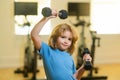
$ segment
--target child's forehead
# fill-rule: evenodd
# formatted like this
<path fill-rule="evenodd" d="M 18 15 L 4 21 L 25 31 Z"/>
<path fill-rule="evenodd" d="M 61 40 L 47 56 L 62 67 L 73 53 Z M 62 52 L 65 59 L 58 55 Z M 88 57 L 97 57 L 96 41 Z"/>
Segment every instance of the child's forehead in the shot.
<path fill-rule="evenodd" d="M 60 32 L 70 31 L 71 33 L 71 29 L 69 27 L 65 26 L 61 26 L 59 29 Z"/>
<path fill-rule="evenodd" d="M 65 33 L 71 33 L 72 34 L 71 30 L 69 29 L 62 29 L 61 31 L 60 29 L 60 34 Z"/>
<path fill-rule="evenodd" d="M 67 30 L 63 32 L 62 31 L 60 35 L 63 36 L 67 36 L 72 37 L 73 35 L 71 31 Z"/>

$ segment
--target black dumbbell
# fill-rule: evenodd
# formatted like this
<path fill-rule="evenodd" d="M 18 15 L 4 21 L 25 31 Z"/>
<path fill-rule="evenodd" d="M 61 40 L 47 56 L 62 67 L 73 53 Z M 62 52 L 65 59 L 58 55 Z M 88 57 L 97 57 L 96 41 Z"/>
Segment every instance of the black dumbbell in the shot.
<path fill-rule="evenodd" d="M 89 70 L 93 69 L 92 68 L 92 63 L 88 60 L 90 59 L 84 61 L 84 69 Z M 89 54 L 90 55 L 89 49 L 88 48 L 84 48 L 83 55 L 84 57 L 85 54 Z"/>
<path fill-rule="evenodd" d="M 44 7 L 42 10 L 42 14 L 44 17 L 48 17 L 52 15 L 52 10 L 48 7 Z M 60 10 L 58 14 L 59 18 L 62 19 L 66 19 L 68 16 L 68 14 L 66 10 Z"/>

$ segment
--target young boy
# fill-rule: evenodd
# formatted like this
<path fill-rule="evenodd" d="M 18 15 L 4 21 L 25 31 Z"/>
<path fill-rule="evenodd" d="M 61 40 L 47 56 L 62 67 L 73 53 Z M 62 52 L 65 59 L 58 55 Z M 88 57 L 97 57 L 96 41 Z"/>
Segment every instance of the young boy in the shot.
<path fill-rule="evenodd" d="M 52 32 L 50 37 L 49 38 L 48 44 L 42 41 L 39 35 L 40 32 L 43 27 L 47 21 L 53 18 L 56 18 L 58 13 L 57 12 L 56 10 L 52 10 L 52 14 L 51 16 L 42 18 L 35 26 L 31 32 L 31 37 L 33 42 L 36 49 L 39 50 L 39 53 L 42 57 L 45 71 L 47 79 L 48 80 L 80 80 L 82 75 L 83 74 L 85 70 L 83 64 L 77 71 L 72 57 L 73 56 L 71 56 L 75 49 L 75 44 L 78 38 L 77 34 L 73 28 L 69 25 L 65 23 L 61 24 L 60 24 L 54 28 Z M 87 53 L 83 58 L 84 60 L 89 59 L 91 62 L 91 58 Z"/>

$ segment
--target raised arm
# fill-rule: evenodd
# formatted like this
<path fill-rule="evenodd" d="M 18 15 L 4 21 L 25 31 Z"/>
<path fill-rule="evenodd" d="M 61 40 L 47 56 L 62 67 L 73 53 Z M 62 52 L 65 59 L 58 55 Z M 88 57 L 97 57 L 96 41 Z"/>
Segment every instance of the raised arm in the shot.
<path fill-rule="evenodd" d="M 31 37 L 34 45 L 36 49 L 40 49 L 41 47 L 41 43 L 42 41 L 39 35 L 39 34 L 43 27 L 49 19 L 54 18 L 57 16 L 57 13 L 54 9 L 52 12 L 52 15 L 48 17 L 43 17 L 34 27 L 31 32 Z"/>

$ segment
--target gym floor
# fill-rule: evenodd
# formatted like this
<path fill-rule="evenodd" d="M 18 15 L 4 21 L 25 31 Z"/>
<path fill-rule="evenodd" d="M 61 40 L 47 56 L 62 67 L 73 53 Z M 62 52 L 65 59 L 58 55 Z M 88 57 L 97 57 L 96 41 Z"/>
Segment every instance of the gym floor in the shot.
<path fill-rule="evenodd" d="M 107 76 L 107 80 L 120 80 L 120 64 L 105 64 L 103 65 L 98 65 L 94 66 L 100 68 L 98 69 L 98 73 L 97 74 L 94 72 L 93 71 L 93 76 Z M 15 68 L 0 68 L 0 80 L 31 80 L 33 75 L 32 73 L 29 73 L 27 78 L 23 77 L 23 74 L 21 73 L 17 74 L 13 72 L 17 69 Z M 37 72 L 36 79 L 37 80 L 41 80 L 45 78 L 45 75 L 43 67 L 38 67 L 39 72 Z M 83 77 L 87 76 L 88 72 L 89 71 L 86 71 L 83 76 Z M 101 80 L 100 78 L 99 80 Z"/>

